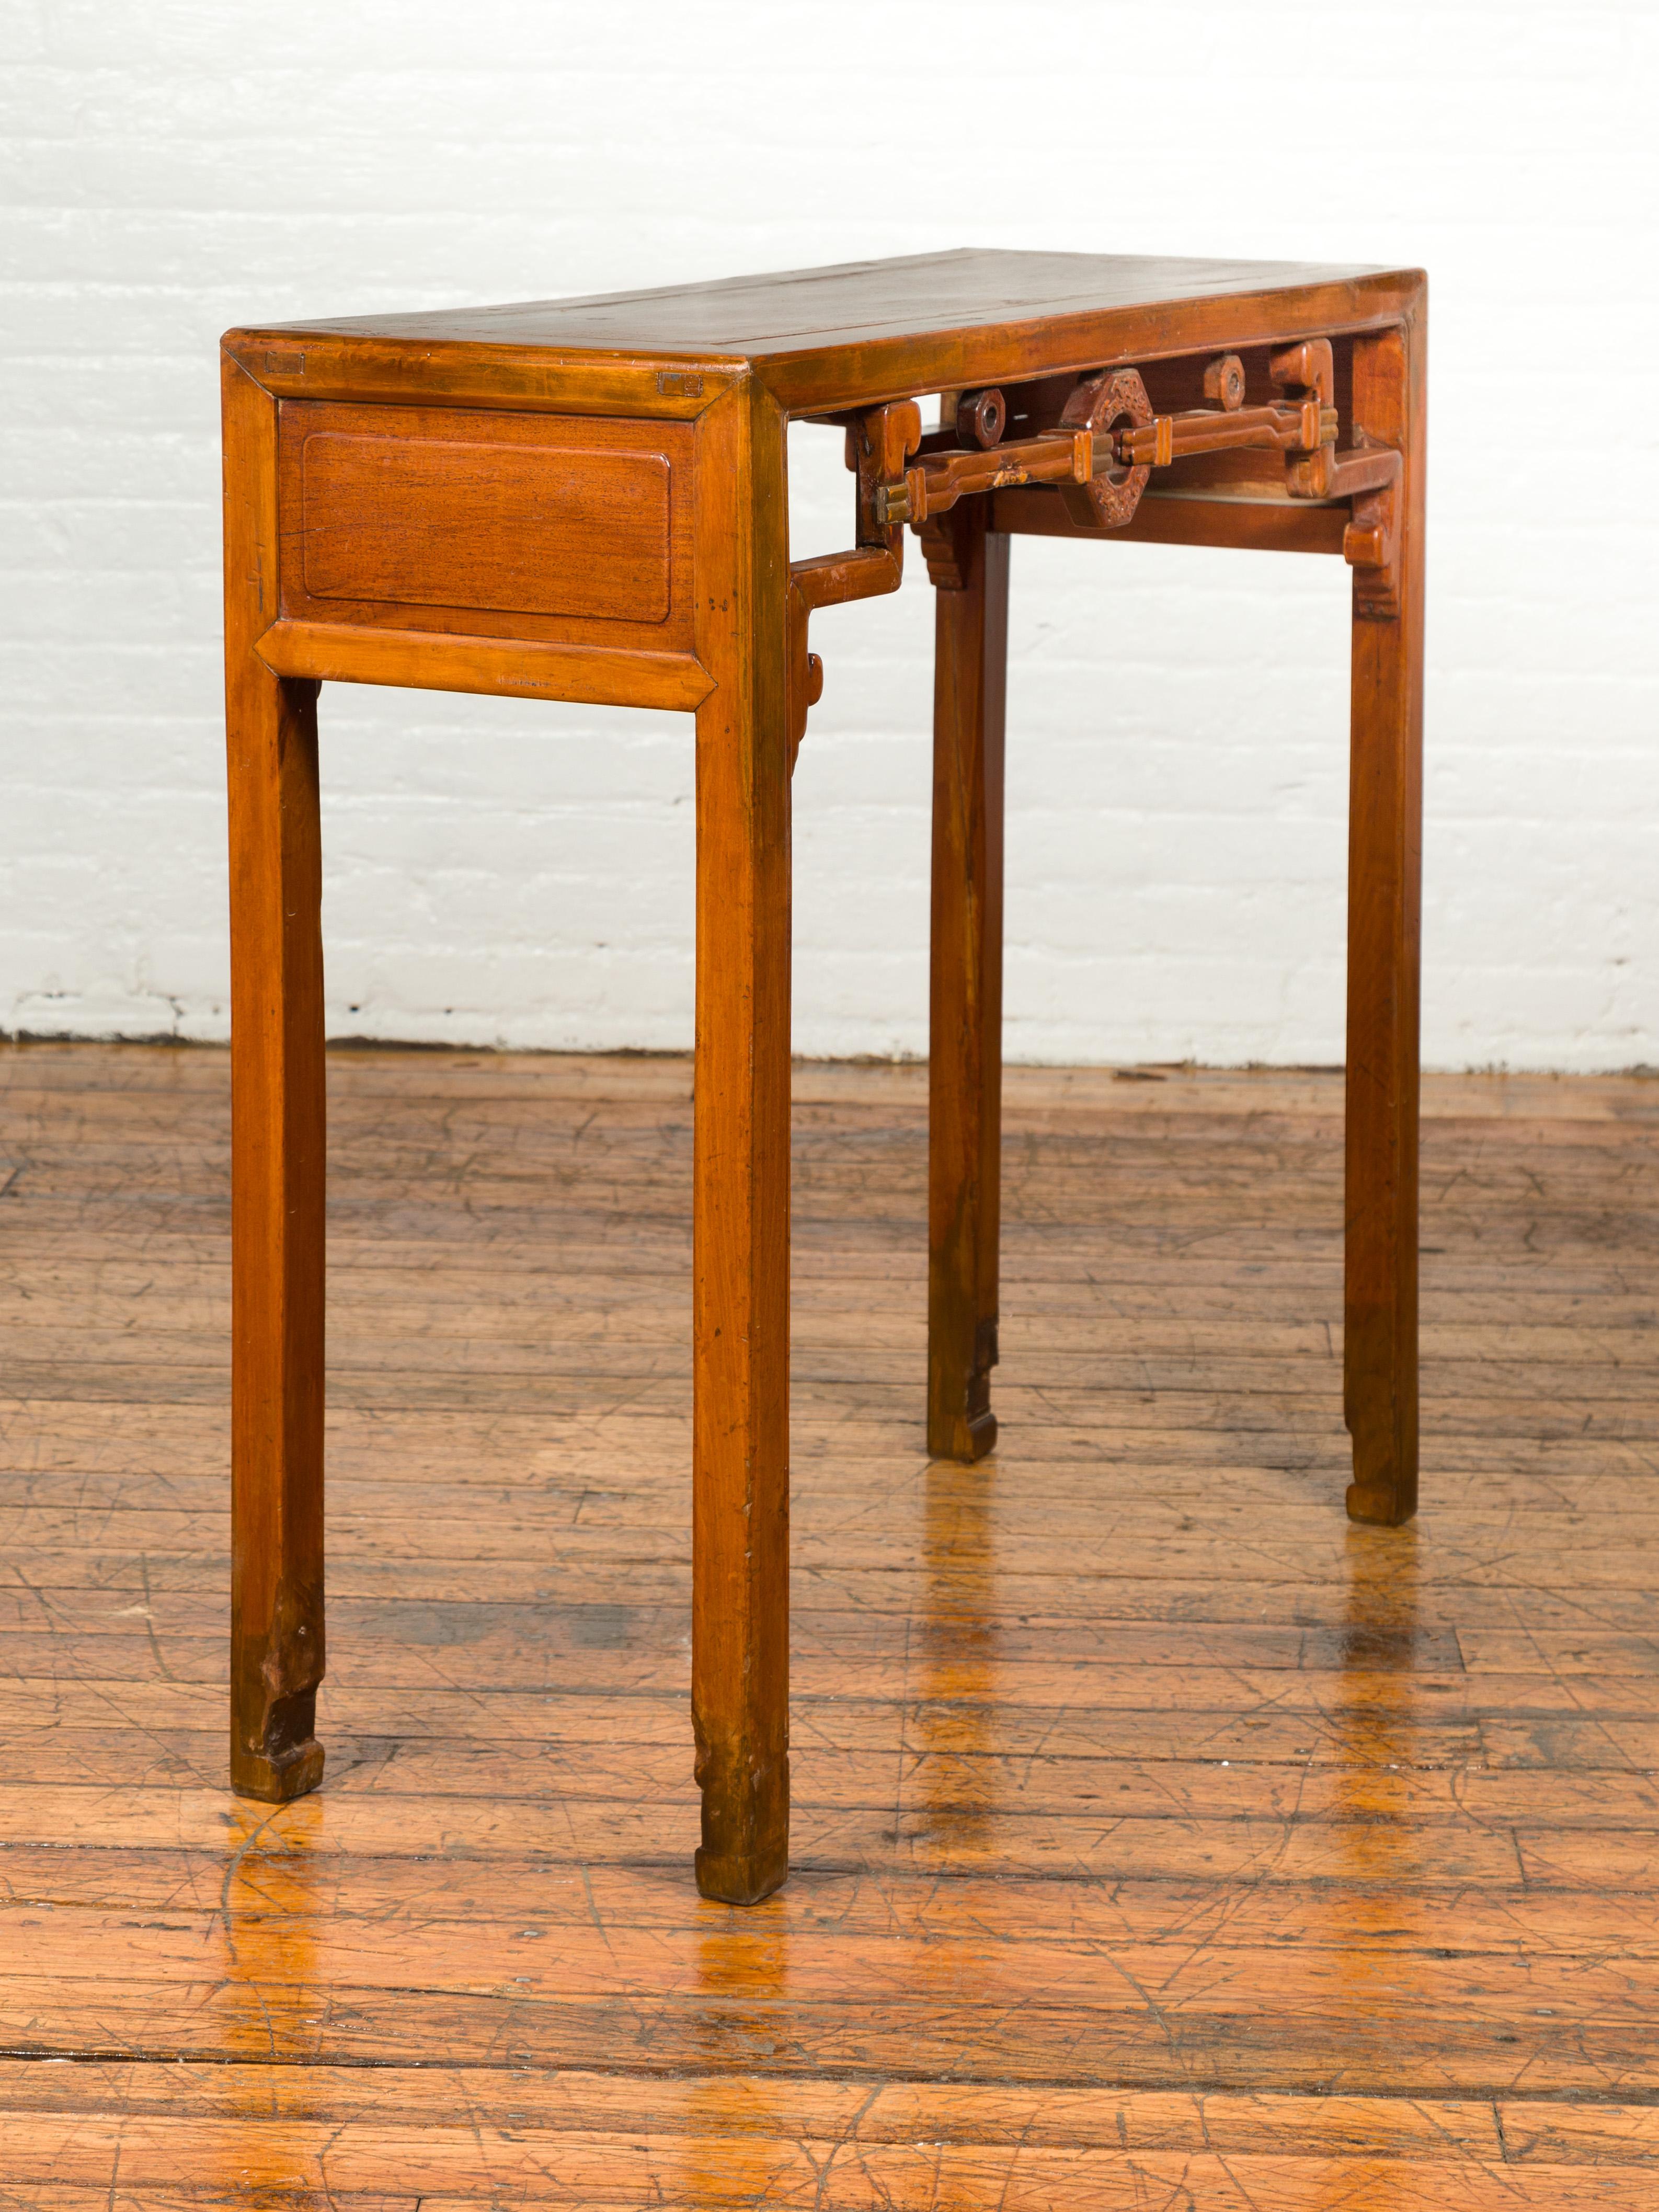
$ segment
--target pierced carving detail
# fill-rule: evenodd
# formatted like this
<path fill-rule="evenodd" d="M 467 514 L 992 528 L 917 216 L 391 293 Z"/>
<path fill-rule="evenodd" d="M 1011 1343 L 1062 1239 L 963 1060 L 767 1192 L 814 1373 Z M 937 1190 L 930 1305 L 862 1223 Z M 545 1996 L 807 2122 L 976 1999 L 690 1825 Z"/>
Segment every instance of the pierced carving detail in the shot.
<path fill-rule="evenodd" d="M 1113 436 L 1122 424 L 1136 429 L 1152 424 L 1155 416 L 1140 374 L 1133 368 L 1114 371 L 1081 383 L 1071 395 L 1060 419 L 1060 428 L 1095 438 Z M 1088 526 L 1119 527 L 1131 520 L 1150 477 L 1150 465 L 1138 462 L 1127 467 L 1100 467 L 1098 459 L 1085 482 L 1062 485 L 1061 495 L 1073 518 Z"/>
<path fill-rule="evenodd" d="M 1056 421 L 1041 412 L 1027 434 L 1002 442 L 1009 412 L 1002 393 L 993 388 L 951 393 L 940 428 L 923 440 L 915 403 L 897 403 L 850 421 L 848 461 L 860 471 L 860 545 L 896 550 L 902 524 L 918 530 L 931 578 L 939 589 L 962 589 L 965 574 L 957 533 L 946 519 L 963 498 L 1025 483 L 1054 485 L 1076 526 L 1092 532 L 1123 527 L 1133 520 L 1152 471 L 1197 455 L 1257 449 L 1282 456 L 1285 493 L 1292 500 L 1353 502 L 1343 549 L 1355 572 L 1355 611 L 1382 620 L 1398 614 L 1400 453 L 1356 434 L 1353 445 L 1340 448 L 1333 341 L 1312 337 L 1280 348 L 1269 357 L 1268 374 L 1276 395 L 1267 403 L 1247 404 L 1244 364 L 1237 354 L 1218 355 L 1202 365 L 1205 405 L 1156 415 L 1137 369 L 1118 366 L 1079 380 Z M 849 597 L 894 586 L 872 581 L 834 595 Z"/>

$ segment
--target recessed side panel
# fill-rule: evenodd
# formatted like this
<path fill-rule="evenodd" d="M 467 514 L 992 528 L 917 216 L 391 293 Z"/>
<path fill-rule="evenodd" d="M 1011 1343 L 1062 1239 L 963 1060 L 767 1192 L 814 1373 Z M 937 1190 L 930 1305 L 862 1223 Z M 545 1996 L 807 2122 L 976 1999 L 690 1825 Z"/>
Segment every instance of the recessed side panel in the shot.
<path fill-rule="evenodd" d="M 660 623 L 670 606 L 670 464 L 661 453 L 563 449 L 436 439 L 413 441 L 318 431 L 305 438 L 301 452 L 305 585 L 311 596 Z"/>
<path fill-rule="evenodd" d="M 661 651 L 685 650 L 690 641 L 691 428 L 684 423 L 284 401 L 281 410 L 283 611 L 290 618 Z"/>

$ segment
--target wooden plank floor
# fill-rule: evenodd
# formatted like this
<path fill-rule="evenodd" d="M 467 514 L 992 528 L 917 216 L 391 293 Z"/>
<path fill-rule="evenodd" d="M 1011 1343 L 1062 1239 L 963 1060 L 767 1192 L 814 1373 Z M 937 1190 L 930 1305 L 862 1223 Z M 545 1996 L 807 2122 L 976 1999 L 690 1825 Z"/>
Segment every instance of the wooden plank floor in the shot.
<path fill-rule="evenodd" d="M 976 1469 L 927 1464 L 923 1447 L 925 1072 L 811 1066 L 797 1071 L 793 1876 L 783 1894 L 747 1914 L 696 1899 L 688 1703 L 690 1071 L 682 1060 L 348 1052 L 332 1059 L 329 1770 L 319 1795 L 276 1811 L 225 1791 L 228 1074 L 218 1051 L 40 1046 L 0 1050 L 1 1476 L 6 1540 L 0 1595 L 0 2205 L 63 2212 L 174 2212 L 206 2203 L 438 2212 L 536 2205 L 1408 2212 L 1659 2203 L 1659 1082 L 1446 1079 L 1426 1086 L 1424 1515 L 1401 1533 L 1348 1527 L 1340 1401 L 1340 1079 L 1326 1075 L 1020 1071 L 1010 1074 L 1000 1449 Z"/>

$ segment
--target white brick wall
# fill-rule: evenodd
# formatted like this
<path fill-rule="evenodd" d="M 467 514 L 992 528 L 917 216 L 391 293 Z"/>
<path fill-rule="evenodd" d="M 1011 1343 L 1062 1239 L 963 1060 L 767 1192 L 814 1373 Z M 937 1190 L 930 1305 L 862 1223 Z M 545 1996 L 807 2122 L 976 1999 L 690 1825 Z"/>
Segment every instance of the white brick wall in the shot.
<path fill-rule="evenodd" d="M 534 0 L 5 0 L 4 480 L 0 1028 L 222 1036 L 227 974 L 218 657 L 216 337 L 234 321 L 591 291 L 967 243 L 1424 263 L 1433 279 L 1425 1041 L 1432 1062 L 1585 1068 L 1659 1061 L 1659 765 L 1655 618 L 1655 6 L 1191 0 L 1185 5 L 618 1 L 605 9 Z M 1024 1058 L 1331 1060 L 1340 1055 L 1346 572 L 1329 561 L 1017 543 L 1010 724 L 1008 1049 Z M 550 1045 L 683 1045 L 691 1024 L 691 751 L 690 720 L 334 687 L 324 693 L 330 1019 L 337 1033 Z M 796 782 L 798 1047 L 809 1053 L 925 1051 L 930 594 L 920 562 L 898 599 L 820 615 L 813 635 L 829 671 Z M 849 498 L 833 436 L 802 430 L 794 490 L 799 551 L 845 543 Z"/>

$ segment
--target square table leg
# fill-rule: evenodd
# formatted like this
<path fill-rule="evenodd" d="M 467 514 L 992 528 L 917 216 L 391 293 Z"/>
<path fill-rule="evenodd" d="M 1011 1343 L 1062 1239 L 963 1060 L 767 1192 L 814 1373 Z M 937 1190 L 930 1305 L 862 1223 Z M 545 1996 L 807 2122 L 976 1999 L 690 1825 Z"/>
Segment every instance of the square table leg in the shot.
<path fill-rule="evenodd" d="M 1352 633 L 1346 1158 L 1345 1412 L 1352 1442 L 1353 1474 L 1346 1506 L 1355 1520 L 1396 1525 L 1415 1512 L 1418 1490 L 1418 1186 L 1424 580 L 1424 345 L 1420 323 L 1355 341 L 1352 410 L 1357 427 L 1404 453 L 1398 598 L 1393 612 L 1378 610 L 1363 571 L 1356 576 Z"/>
<path fill-rule="evenodd" d="M 1010 538 L 987 530 L 984 501 L 963 501 L 950 516 L 949 550 L 929 557 L 937 591 L 932 868 L 927 1444 L 932 1456 L 974 1462 L 994 1447 L 998 1430 L 990 1406 L 990 1372 L 998 1358 L 1006 671 Z"/>
<path fill-rule="evenodd" d="M 692 1705 L 702 1820 L 696 1876 L 704 1895 L 736 1904 L 757 1903 L 785 1880 L 788 1844 L 788 1492 L 791 854 L 785 602 L 787 557 L 783 418 L 763 395 L 742 387 L 710 410 L 699 453 L 699 555 L 708 585 L 701 651 L 717 685 L 696 714 L 697 878 L 694 1183 Z"/>
<path fill-rule="evenodd" d="M 275 575 L 274 404 L 238 368 L 227 363 L 225 398 L 227 708 L 232 988 L 232 1608 L 231 1784 L 239 1794 L 280 1802 L 316 1786 L 325 1755 L 313 1734 L 316 1693 L 324 1672 L 323 1498 L 325 1072 L 315 682 L 278 678 L 257 658 L 252 643 L 269 621 Z"/>

